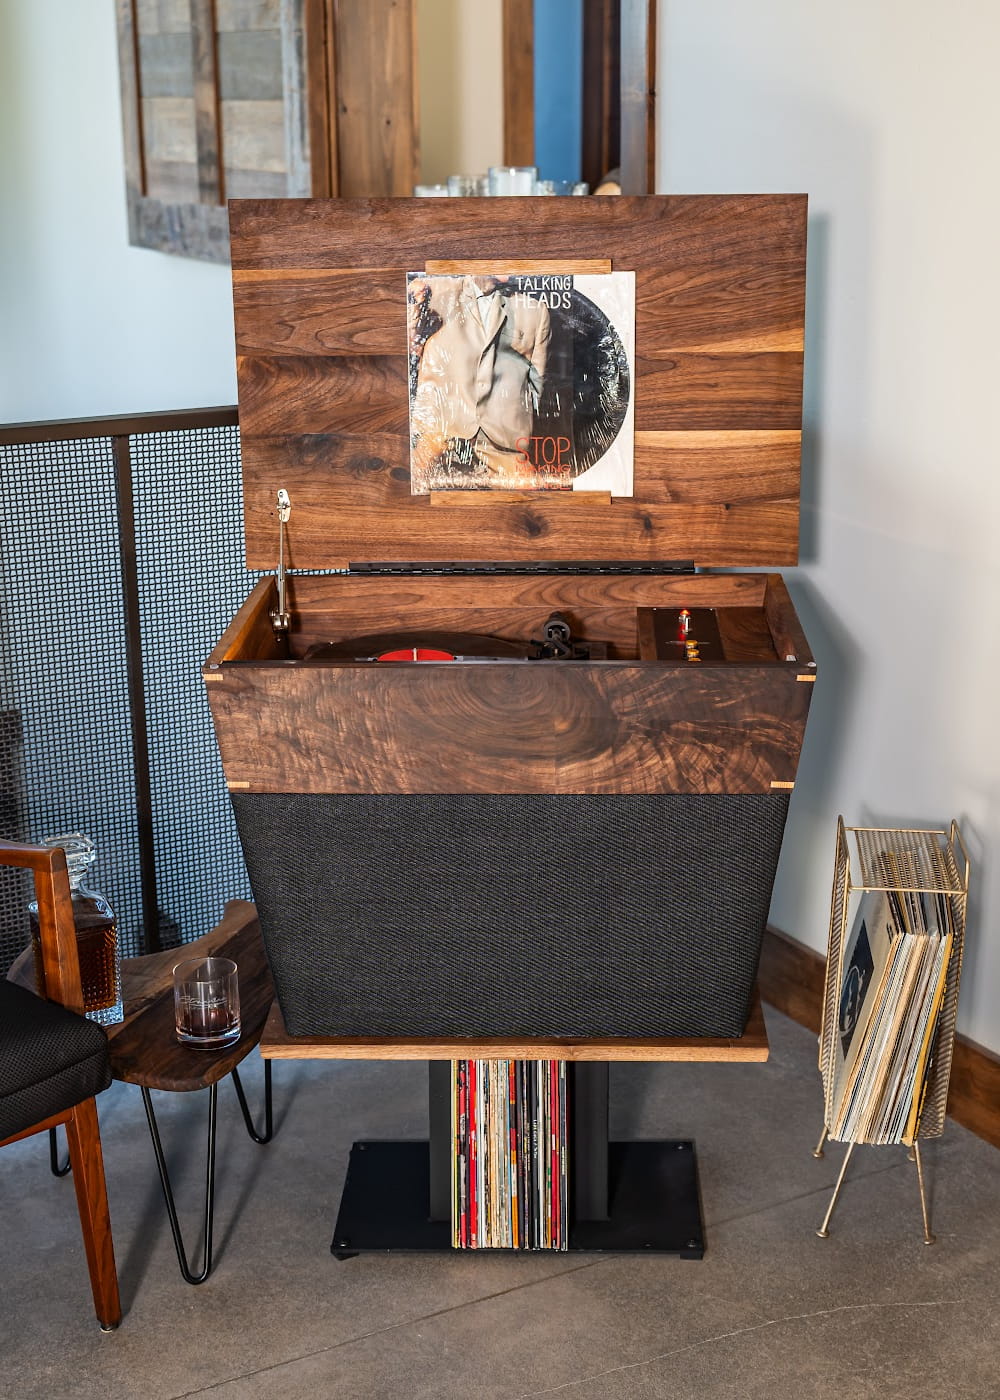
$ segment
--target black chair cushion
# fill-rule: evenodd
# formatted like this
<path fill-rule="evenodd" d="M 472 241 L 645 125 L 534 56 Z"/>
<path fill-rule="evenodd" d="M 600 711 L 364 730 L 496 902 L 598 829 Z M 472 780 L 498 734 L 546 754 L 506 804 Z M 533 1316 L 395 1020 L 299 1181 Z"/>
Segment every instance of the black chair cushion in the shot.
<path fill-rule="evenodd" d="M 108 1087 L 111 1080 L 108 1041 L 102 1026 L 9 982 L 0 979 L 0 1140 L 10 1137 L 55 1114 L 63 1112 Z"/>

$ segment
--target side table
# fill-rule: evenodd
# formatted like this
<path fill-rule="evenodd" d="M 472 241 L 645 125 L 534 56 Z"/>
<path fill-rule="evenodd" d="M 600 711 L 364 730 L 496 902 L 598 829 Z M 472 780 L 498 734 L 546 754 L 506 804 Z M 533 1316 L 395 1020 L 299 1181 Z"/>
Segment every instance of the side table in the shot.
<path fill-rule="evenodd" d="M 181 1274 L 189 1284 L 204 1283 L 212 1269 L 217 1092 L 219 1081 L 231 1074 L 248 1134 L 254 1142 L 265 1144 L 272 1138 L 273 1126 L 270 1061 L 265 1061 L 265 1122 L 262 1134 L 255 1129 L 237 1067 L 259 1042 L 274 995 L 254 905 L 244 900 L 228 901 L 220 924 L 190 944 L 122 961 L 124 1022 L 107 1027 L 113 1078 L 140 1086 Z M 188 1263 L 151 1097 L 151 1089 L 185 1092 L 206 1088 L 210 1089 L 202 1269 L 195 1273 Z M 241 1011 L 241 1036 L 233 1045 L 214 1050 L 183 1046 L 175 1035 L 172 969 L 182 957 L 225 956 L 238 964 Z M 8 973 L 9 979 L 35 990 L 31 949 L 21 954 Z M 53 1170 L 60 1175 L 53 1152 Z"/>

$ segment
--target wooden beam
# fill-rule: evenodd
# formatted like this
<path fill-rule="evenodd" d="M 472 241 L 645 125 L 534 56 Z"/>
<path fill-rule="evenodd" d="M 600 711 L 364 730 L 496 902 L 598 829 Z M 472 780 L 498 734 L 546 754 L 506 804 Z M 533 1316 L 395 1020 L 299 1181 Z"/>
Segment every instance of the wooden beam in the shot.
<path fill-rule="evenodd" d="M 192 47 L 198 180 L 200 202 L 211 205 L 222 205 L 225 201 L 224 163 L 222 158 L 215 6 L 214 0 L 191 0 Z"/>
<path fill-rule="evenodd" d="M 593 190 L 611 169 L 620 165 L 620 0 L 584 0 L 583 41 L 583 91 L 581 175 Z"/>
<path fill-rule="evenodd" d="M 273 1004 L 259 1045 L 263 1059 L 384 1059 L 388 1060 L 511 1059 L 559 1059 L 572 1062 L 645 1061 L 682 1062 L 767 1061 L 769 1048 L 759 996 L 755 995 L 743 1037 L 679 1037 L 663 1039 L 572 1040 L 494 1039 L 444 1041 L 427 1038 L 407 1039 L 291 1036 L 287 1033 L 277 1000 Z"/>
<path fill-rule="evenodd" d="M 647 194 L 655 191 L 655 106 L 656 0 L 621 0 L 620 62 L 621 86 L 621 186 L 623 194 Z"/>
<path fill-rule="evenodd" d="M 535 161 L 534 112 L 534 25 L 532 0 L 503 0 L 503 121 L 504 163 L 511 166 L 533 166 Z"/>

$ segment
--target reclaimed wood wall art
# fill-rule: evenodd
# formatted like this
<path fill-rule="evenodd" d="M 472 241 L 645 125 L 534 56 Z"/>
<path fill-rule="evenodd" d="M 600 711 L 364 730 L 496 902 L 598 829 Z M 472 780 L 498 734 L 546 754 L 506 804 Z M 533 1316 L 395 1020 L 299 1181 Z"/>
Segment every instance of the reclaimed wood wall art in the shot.
<path fill-rule="evenodd" d="M 409 194 L 417 175 L 417 126 L 413 46 L 414 0 L 366 0 L 363 5 L 336 5 L 330 0 L 117 0 L 130 241 L 136 245 L 221 262 L 229 260 L 227 200 L 236 198 Z"/>

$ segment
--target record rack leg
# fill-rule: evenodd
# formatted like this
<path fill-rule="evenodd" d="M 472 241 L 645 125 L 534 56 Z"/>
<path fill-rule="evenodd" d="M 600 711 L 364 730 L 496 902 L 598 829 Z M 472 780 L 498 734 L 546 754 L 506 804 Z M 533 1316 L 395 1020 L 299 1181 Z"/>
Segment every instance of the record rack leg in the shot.
<path fill-rule="evenodd" d="M 759 1000 L 756 994 L 744 1035 L 738 1038 L 674 1038 L 657 1041 L 547 1042 L 440 1042 L 288 1036 L 276 1001 L 260 1044 L 263 1058 L 427 1059 L 429 1066 L 429 1139 L 422 1141 L 358 1141 L 353 1144 L 331 1247 L 336 1258 L 345 1259 L 364 1252 L 425 1252 L 451 1249 L 451 1060 L 464 1058 L 559 1059 L 568 1060 L 571 1077 L 570 1252 L 665 1252 L 696 1260 L 703 1256 L 705 1245 L 694 1143 L 688 1139 L 608 1141 L 609 1061 L 766 1061 L 769 1047 Z"/>

